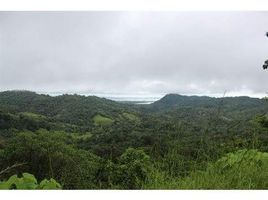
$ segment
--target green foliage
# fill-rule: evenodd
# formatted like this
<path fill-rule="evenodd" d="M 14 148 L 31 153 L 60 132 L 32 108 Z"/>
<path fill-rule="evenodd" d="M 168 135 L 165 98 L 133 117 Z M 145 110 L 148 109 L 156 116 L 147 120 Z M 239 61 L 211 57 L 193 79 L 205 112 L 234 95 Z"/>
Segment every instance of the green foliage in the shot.
<path fill-rule="evenodd" d="M 116 180 L 120 183 L 121 187 L 131 189 L 139 189 L 142 185 L 143 182 L 147 179 L 151 169 L 150 160 L 149 156 L 144 153 L 144 151 L 131 148 L 129 148 L 120 156 L 119 160 L 118 173 L 118 180 Z"/>
<path fill-rule="evenodd" d="M 133 121 L 139 123 L 140 123 L 140 118 L 137 116 L 131 113 L 125 113 L 125 111 L 122 115 L 122 116 L 131 121 Z"/>
<path fill-rule="evenodd" d="M 94 118 L 93 118 L 95 126 L 108 126 L 110 125 L 115 121 L 107 117 L 102 116 L 98 114 L 99 115 L 94 116 Z"/>
<path fill-rule="evenodd" d="M 259 116 L 256 118 L 256 122 L 260 124 L 263 128 L 268 128 L 268 115 L 261 115 L 263 116 Z"/>
<path fill-rule="evenodd" d="M 92 137 L 92 133 L 88 132 L 84 132 L 86 133 L 72 133 L 70 134 L 74 140 L 83 141 L 87 140 Z"/>
<path fill-rule="evenodd" d="M 268 176 L 268 153 L 259 152 L 256 150 L 240 150 L 234 153 L 230 153 L 220 159 L 216 162 L 209 165 L 205 171 L 200 171 L 194 172 L 188 177 L 182 180 L 179 187 L 185 189 L 268 189 L 268 184 L 267 180 Z"/>
<path fill-rule="evenodd" d="M 0 158 L 1 168 L 5 168 L 15 162 L 27 163 L 27 166 L 26 166 L 20 170 L 26 170 L 36 175 L 39 179 L 43 179 L 47 177 L 56 178 L 62 184 L 64 188 L 71 188 L 75 189 L 82 188 L 95 188 L 95 182 L 94 177 L 98 168 L 99 158 L 89 152 L 79 149 L 74 148 L 74 146 L 68 143 L 68 139 L 64 133 L 58 132 L 51 133 L 44 130 L 41 130 L 35 133 L 28 132 L 20 133 L 9 141 L 9 143 L 5 148 Z"/>
<path fill-rule="evenodd" d="M 143 183 L 142 188 L 143 189 L 179 189 L 179 183 L 180 179 L 176 177 L 172 177 L 168 175 L 165 171 L 157 169 L 158 168 L 153 168 L 150 173 L 147 180 Z"/>
<path fill-rule="evenodd" d="M 27 173 L 23 173 L 21 178 L 20 176 L 20 178 L 16 175 L 11 176 L 7 181 L 4 181 L 0 182 L 0 189 L 17 189 L 22 190 L 43 189 L 61 189 L 61 185 L 51 178 L 50 180 L 45 179 L 40 182 L 40 184 L 39 185 L 34 175 Z"/>
<path fill-rule="evenodd" d="M 58 183 L 57 182 L 57 181 L 52 178 L 48 180 L 46 179 L 42 180 L 37 188 L 40 189 L 60 189 L 61 187 L 62 186 Z"/>
<path fill-rule="evenodd" d="M 8 180 L 12 174 L 21 174 L 26 171 L 35 175 L 37 180 L 44 180 L 39 183 L 29 181 L 28 187 L 36 187 L 45 189 L 58 187 L 56 180 L 61 184 L 63 189 L 188 189 L 248 189 L 267 189 L 266 160 L 268 149 L 267 124 L 267 115 L 268 105 L 266 100 L 246 97 L 224 98 L 217 98 L 190 96 L 171 94 L 150 105 L 138 105 L 124 104 L 97 97 L 88 97 L 76 95 L 63 95 L 54 97 L 23 91 L 0 92 L 0 168 L 5 169 L 17 163 L 25 163 L 25 165 L 17 166 L 0 175 L 3 180 Z M 19 181 L 29 178 L 12 176 L 19 186 Z M 259 149 L 253 150 L 236 151 L 240 149 Z M 0 183 L 5 186 L 5 181 Z"/>
<path fill-rule="evenodd" d="M 38 120 L 46 119 L 46 117 L 42 115 L 37 114 L 29 112 L 21 112 L 23 113 L 19 113 L 23 116 L 28 117 L 33 119 Z"/>
<path fill-rule="evenodd" d="M 34 113 L 40 115 L 51 118 L 55 122 L 67 123 L 72 125 L 85 126 L 93 125 L 94 121 L 91 119 L 98 114 L 102 116 L 109 116 L 115 118 L 123 111 L 129 110 L 127 105 L 117 103 L 113 101 L 93 96 L 85 97 L 87 96 L 71 95 L 64 95 L 53 97 L 46 95 L 40 95 L 33 92 L 25 91 L 7 91 L 3 92 L 0 92 L 0 110 L 6 111 L 12 113 L 17 113 L 21 112 Z"/>

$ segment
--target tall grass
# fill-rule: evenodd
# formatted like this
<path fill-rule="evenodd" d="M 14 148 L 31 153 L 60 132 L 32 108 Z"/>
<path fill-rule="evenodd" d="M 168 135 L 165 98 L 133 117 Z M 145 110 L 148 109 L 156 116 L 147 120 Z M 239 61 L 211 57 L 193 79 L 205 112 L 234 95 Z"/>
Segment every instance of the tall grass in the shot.
<path fill-rule="evenodd" d="M 154 170 L 151 176 L 151 180 L 144 184 L 143 188 L 148 189 L 268 189 L 268 153 L 259 152 L 256 150 L 240 150 L 236 152 L 228 154 L 217 161 L 209 164 L 206 170 L 197 170 L 192 172 L 189 176 L 180 178 L 172 177 L 157 170 Z"/>

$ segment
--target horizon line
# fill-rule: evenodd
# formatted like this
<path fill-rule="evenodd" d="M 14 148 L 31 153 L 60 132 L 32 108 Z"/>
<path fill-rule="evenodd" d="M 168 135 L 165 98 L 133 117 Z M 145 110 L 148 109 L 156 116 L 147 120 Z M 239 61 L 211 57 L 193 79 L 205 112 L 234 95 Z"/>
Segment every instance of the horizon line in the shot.
<path fill-rule="evenodd" d="M 177 92 L 157 93 L 130 93 L 110 92 L 99 92 L 79 91 L 40 91 L 36 90 L 20 89 L 11 89 L 9 90 L 0 90 L 0 92 L 13 91 L 24 91 L 33 92 L 39 94 L 47 95 L 52 96 L 59 96 L 67 94 L 67 95 L 71 95 L 90 96 L 95 96 L 103 98 L 108 97 L 145 97 L 150 98 L 148 97 L 155 98 L 161 98 L 167 95 L 172 94 L 180 95 L 185 96 L 190 96 L 209 97 L 213 98 L 234 97 L 244 97 L 257 98 L 262 99 L 268 97 L 267 92 L 265 93 L 258 93 L 252 94 L 246 93 L 248 94 L 242 93 L 229 92 L 215 93 L 189 93 Z"/>

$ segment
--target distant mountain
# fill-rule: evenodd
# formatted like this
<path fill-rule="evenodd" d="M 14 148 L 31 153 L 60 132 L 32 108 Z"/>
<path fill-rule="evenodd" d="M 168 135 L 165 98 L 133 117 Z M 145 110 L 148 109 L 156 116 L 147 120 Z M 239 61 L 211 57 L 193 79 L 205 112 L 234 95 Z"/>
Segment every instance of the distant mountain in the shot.
<path fill-rule="evenodd" d="M 187 96 L 176 94 L 168 94 L 156 102 L 153 102 L 149 107 L 150 110 L 158 112 L 161 111 L 169 111 L 180 110 L 184 109 L 184 113 L 186 108 L 197 109 L 216 110 L 220 109 L 220 110 L 228 112 L 229 114 L 233 114 L 234 112 L 242 114 L 247 114 L 247 115 L 251 114 L 253 115 L 259 113 L 259 114 L 268 112 L 268 103 L 266 100 L 257 98 L 252 98 L 244 96 L 238 97 L 228 97 L 218 98 L 203 96 Z"/>
<path fill-rule="evenodd" d="M 215 98 L 208 97 L 204 96 L 198 97 L 200 96 L 187 96 L 176 94 L 168 94 L 164 96 L 164 97 L 157 101 L 152 104 L 154 106 L 160 107 L 164 107 L 181 106 L 192 106 L 193 104 L 198 105 L 212 105 L 216 103 Z"/>
<path fill-rule="evenodd" d="M 263 99 L 255 98 L 251 98 L 246 96 L 234 97 L 227 97 L 219 98 L 204 96 L 187 96 L 176 94 L 168 94 L 161 98 L 160 100 L 156 101 L 151 105 L 156 106 L 161 106 L 165 107 L 180 106 L 216 106 L 220 104 L 218 103 L 228 104 L 232 104 L 242 106 L 254 106 L 265 105 L 268 103 Z"/>

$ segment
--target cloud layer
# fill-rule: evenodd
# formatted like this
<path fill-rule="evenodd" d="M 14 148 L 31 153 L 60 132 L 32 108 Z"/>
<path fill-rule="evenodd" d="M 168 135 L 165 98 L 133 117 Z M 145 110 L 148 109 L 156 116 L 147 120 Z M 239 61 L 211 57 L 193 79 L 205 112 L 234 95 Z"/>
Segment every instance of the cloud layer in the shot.
<path fill-rule="evenodd" d="M 268 56 L 268 39 L 264 36 L 268 28 L 268 12 L 0 12 L 0 90 L 15 89 L 25 89 L 44 92 L 87 92 L 110 93 L 155 94 L 173 93 L 217 95 L 225 92 L 235 95 L 261 95 L 268 91 L 268 73 L 261 68 L 264 61 Z"/>

